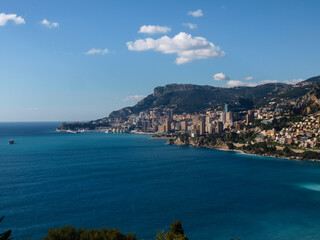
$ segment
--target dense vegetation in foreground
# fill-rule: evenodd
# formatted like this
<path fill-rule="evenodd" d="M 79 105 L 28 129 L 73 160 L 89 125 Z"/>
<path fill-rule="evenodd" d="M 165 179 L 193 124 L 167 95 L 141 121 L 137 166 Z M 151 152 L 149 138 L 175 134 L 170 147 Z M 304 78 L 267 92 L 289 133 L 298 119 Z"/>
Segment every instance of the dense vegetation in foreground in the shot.
<path fill-rule="evenodd" d="M 103 228 L 100 230 L 95 229 L 91 230 L 84 228 L 75 229 L 75 227 L 67 226 L 62 228 L 49 230 L 48 235 L 42 239 L 45 240 L 137 240 L 136 234 L 129 233 L 125 234 L 121 233 L 118 229 L 112 229 L 108 228 L 108 229 Z M 155 236 L 154 240 L 188 240 L 187 236 L 184 233 L 181 222 L 177 220 L 177 222 L 172 223 L 170 227 L 168 232 L 162 231 L 158 231 L 157 235 Z"/>
<path fill-rule="evenodd" d="M 44 236 L 42 240 L 137 240 L 136 234 L 130 233 L 124 234 L 119 231 L 121 230 L 108 228 L 109 229 L 101 228 L 101 230 L 95 229 L 89 230 L 85 228 L 79 228 L 77 229 L 71 226 L 67 226 L 60 228 L 50 229 L 48 232 L 48 236 Z M 182 225 L 181 221 L 177 221 L 172 223 L 167 232 L 165 230 L 159 231 L 157 233 L 153 240 L 189 240 L 185 234 Z M 0 234 L 0 240 L 13 240 L 10 238 L 11 230 L 10 230 Z M 4 217 L 0 218 L 0 222 L 2 221 Z"/>

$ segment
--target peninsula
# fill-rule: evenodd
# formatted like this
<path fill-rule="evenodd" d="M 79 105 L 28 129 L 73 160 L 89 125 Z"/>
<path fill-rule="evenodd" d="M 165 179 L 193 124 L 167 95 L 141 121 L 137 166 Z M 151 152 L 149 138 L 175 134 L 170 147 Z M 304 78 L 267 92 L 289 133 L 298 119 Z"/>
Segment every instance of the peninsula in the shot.
<path fill-rule="evenodd" d="M 88 122 L 64 123 L 56 130 L 73 132 L 96 131 L 111 133 L 141 133 L 154 134 L 153 138 L 168 138 L 168 144 L 185 145 L 242 151 L 250 154 L 306 160 L 320 160 L 320 75 L 295 84 L 271 83 L 250 87 L 246 86 L 230 88 L 224 88 L 186 84 L 170 84 L 163 87 L 155 87 L 153 94 L 149 95 L 132 107 L 127 107 L 111 113 L 108 117 Z"/>

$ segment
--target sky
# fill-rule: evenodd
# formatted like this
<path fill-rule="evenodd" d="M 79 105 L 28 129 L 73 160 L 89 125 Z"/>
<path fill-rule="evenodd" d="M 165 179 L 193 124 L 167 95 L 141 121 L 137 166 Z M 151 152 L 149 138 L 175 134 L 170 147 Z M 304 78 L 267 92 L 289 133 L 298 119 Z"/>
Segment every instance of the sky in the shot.
<path fill-rule="evenodd" d="M 245 86 L 253 86 L 269 82 L 285 82 L 291 84 L 320 74 L 319 19 L 320 0 L 270 0 L 266 1 L 246 0 L 216 0 L 198 1 L 178 0 L 174 1 L 161 0 L 129 1 L 119 0 L 67 0 L 1 0 L 0 5 L 0 121 L 85 121 L 104 117 L 114 110 L 133 105 L 142 98 L 152 93 L 155 87 L 173 83 L 187 83 L 222 87 Z"/>

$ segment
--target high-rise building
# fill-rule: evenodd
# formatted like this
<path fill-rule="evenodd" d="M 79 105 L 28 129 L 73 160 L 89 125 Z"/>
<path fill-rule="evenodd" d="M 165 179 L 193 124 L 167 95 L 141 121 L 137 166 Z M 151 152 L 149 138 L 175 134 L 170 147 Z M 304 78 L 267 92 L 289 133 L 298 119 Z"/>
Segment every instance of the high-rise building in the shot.
<path fill-rule="evenodd" d="M 194 125 L 198 125 L 198 120 L 199 120 L 198 116 L 193 116 L 192 119 L 192 124 Z"/>
<path fill-rule="evenodd" d="M 164 124 L 160 125 L 158 127 L 158 132 L 162 132 L 161 133 L 166 131 L 165 126 Z"/>
<path fill-rule="evenodd" d="M 211 119 L 213 119 L 209 116 L 207 116 L 206 119 L 206 125 L 211 123 Z"/>
<path fill-rule="evenodd" d="M 233 113 L 230 111 L 226 113 L 226 123 L 230 124 L 229 125 L 229 126 L 233 126 Z"/>
<path fill-rule="evenodd" d="M 204 120 L 200 120 L 199 123 L 199 131 L 200 135 L 205 135 L 205 121 Z"/>
<path fill-rule="evenodd" d="M 175 129 L 176 131 L 175 124 L 173 121 L 171 124 L 171 128 L 170 129 L 174 131 Z"/>
<path fill-rule="evenodd" d="M 181 130 L 183 131 L 187 131 L 187 121 L 181 121 Z"/>
<path fill-rule="evenodd" d="M 170 119 L 166 119 L 165 121 L 165 125 L 166 129 L 165 130 L 166 132 L 170 132 L 171 130 L 171 123 Z"/>
<path fill-rule="evenodd" d="M 225 113 L 228 113 L 229 111 L 228 103 L 225 103 Z"/>
<path fill-rule="evenodd" d="M 172 120 L 173 118 L 173 110 L 171 109 L 170 108 L 169 112 L 168 116 L 169 114 L 169 119 Z"/>
<path fill-rule="evenodd" d="M 219 134 L 223 133 L 223 122 L 219 121 L 218 121 L 216 125 L 216 132 Z"/>
<path fill-rule="evenodd" d="M 211 134 L 213 133 L 213 127 L 211 123 L 210 124 L 206 124 L 206 133 Z"/>
<path fill-rule="evenodd" d="M 247 115 L 246 118 L 246 123 L 248 124 L 254 122 L 254 110 L 249 110 Z"/>
<path fill-rule="evenodd" d="M 220 118 L 222 119 L 220 119 L 223 124 L 226 122 L 226 112 L 222 112 Z"/>
<path fill-rule="evenodd" d="M 149 121 L 145 120 L 141 122 L 141 128 L 142 132 L 147 132 L 148 128 L 148 122 Z"/>

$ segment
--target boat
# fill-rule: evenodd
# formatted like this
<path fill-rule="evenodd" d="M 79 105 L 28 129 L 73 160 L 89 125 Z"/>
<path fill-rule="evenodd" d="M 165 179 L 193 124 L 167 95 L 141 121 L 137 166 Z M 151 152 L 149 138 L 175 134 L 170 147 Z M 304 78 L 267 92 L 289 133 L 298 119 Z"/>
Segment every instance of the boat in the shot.
<path fill-rule="evenodd" d="M 9 144 L 14 144 L 14 140 L 12 139 L 10 139 L 9 142 Z"/>

